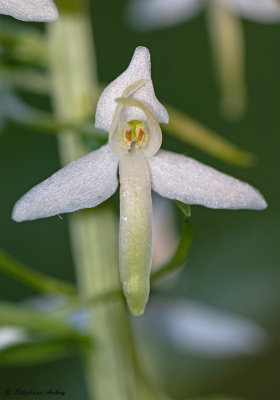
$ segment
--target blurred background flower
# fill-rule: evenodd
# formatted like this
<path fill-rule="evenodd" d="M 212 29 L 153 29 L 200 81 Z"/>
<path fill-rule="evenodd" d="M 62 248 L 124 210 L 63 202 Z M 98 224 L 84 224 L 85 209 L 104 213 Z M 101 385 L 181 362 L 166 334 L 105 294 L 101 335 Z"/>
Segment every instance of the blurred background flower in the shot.
<path fill-rule="evenodd" d="M 141 31 L 166 27 L 181 23 L 193 17 L 206 6 L 206 12 L 210 39 L 213 52 L 215 71 L 221 97 L 221 109 L 226 117 L 232 119 L 239 118 L 245 112 L 247 99 L 245 76 L 244 48 L 245 44 L 243 30 L 239 17 L 263 23 L 279 23 L 280 19 L 280 7 L 276 0 L 176 0 L 171 2 L 167 0 L 131 0 L 127 5 L 126 14 L 127 20 L 132 29 L 137 29 Z"/>
<path fill-rule="evenodd" d="M 199 357 L 222 358 L 226 358 L 252 355 L 264 351 L 268 343 L 268 336 L 260 326 L 246 318 L 205 305 L 195 301 L 176 298 L 155 296 L 154 300 L 146 316 L 156 336 L 161 338 L 163 342 L 171 344 L 177 351 Z M 141 332 L 141 324 L 137 324 Z"/>

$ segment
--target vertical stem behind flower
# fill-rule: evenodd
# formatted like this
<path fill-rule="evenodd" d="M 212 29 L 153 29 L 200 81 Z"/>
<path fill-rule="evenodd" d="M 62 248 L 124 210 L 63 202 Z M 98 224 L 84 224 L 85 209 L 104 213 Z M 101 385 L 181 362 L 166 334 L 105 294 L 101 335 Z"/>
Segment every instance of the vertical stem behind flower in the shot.
<path fill-rule="evenodd" d="M 208 12 L 208 22 L 209 34 L 211 41 L 217 79 L 220 89 L 221 97 L 221 109 L 225 116 L 231 119 L 238 118 L 244 113 L 246 106 L 246 89 L 244 65 L 244 41 L 242 23 L 238 17 L 234 13 L 234 11 L 227 8 L 228 6 L 219 0 L 209 1 Z"/>
<path fill-rule="evenodd" d="M 91 27 L 84 1 L 76 0 L 76 7 L 69 9 L 61 8 L 59 21 L 48 26 L 50 54 L 50 64 L 53 83 L 53 100 L 56 113 L 59 118 L 78 122 L 93 114 L 93 108 L 98 91 L 95 70 Z M 117 300 L 96 306 L 91 312 L 89 329 L 94 343 L 93 349 L 86 353 L 86 373 L 90 397 L 95 400 L 113 399 L 118 400 L 135 400 L 135 371 L 131 339 L 123 299 Z M 117 244 L 115 234 L 116 222 L 111 210 L 104 205 L 96 210 L 80 211 L 69 216 L 70 233 L 78 279 L 79 289 L 81 296 L 92 296 L 117 287 L 119 283 L 117 263 Z M 62 163 L 67 163 L 84 154 L 86 150 L 81 139 L 77 135 L 67 132 L 59 137 L 59 146 Z"/>

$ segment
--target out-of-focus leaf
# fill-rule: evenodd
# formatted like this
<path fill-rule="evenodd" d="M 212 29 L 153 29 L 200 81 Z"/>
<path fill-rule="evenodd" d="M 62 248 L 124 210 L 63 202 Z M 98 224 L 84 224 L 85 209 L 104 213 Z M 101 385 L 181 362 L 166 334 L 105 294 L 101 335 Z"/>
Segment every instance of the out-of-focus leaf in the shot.
<path fill-rule="evenodd" d="M 19 24 L 18 21 L 10 19 L 10 20 L 6 19 L 6 17 L 0 17 L 1 19 L 1 30 L 0 37 L 4 37 L 6 36 L 17 37 L 19 41 L 21 37 L 40 37 L 43 41 L 44 36 L 40 28 L 38 30 L 38 25 L 34 24 Z"/>
<path fill-rule="evenodd" d="M 185 260 L 187 256 L 192 243 L 193 234 L 192 233 L 192 226 L 190 220 L 185 220 L 184 223 L 177 248 L 172 258 L 168 263 L 151 274 L 151 283 L 152 283 L 162 277 L 180 267 Z"/>
<path fill-rule="evenodd" d="M 210 395 L 212 396 L 199 397 L 188 399 L 189 400 L 242 400 L 241 398 L 231 397 L 233 396 L 217 395 L 213 395 L 215 396 Z"/>
<path fill-rule="evenodd" d="M 72 354 L 79 349 L 76 341 L 65 339 L 51 339 L 43 340 L 39 339 L 34 341 L 16 344 L 5 348 L 0 350 L 0 365 L 9 366 L 23 366 L 36 364 L 40 364 L 44 362 L 52 361 L 60 359 L 68 356 Z"/>
<path fill-rule="evenodd" d="M 185 114 L 167 105 L 167 107 L 170 118 L 169 124 L 165 125 L 164 129 L 184 141 L 208 153 L 217 158 L 232 164 L 243 166 L 252 166 L 255 161 L 255 155 L 241 149 L 229 141 L 198 122 L 185 115 Z"/>
<path fill-rule="evenodd" d="M 4 81 L 6 75 L 2 76 L 0 71 L 0 131 L 6 120 L 10 120 L 22 125 L 30 130 L 40 131 L 42 133 L 56 135 L 71 132 L 81 136 L 88 141 L 89 147 L 93 147 L 94 149 L 105 143 L 108 139 L 106 134 L 102 131 L 98 130 L 94 127 L 94 121 L 92 118 L 78 123 L 70 121 L 61 121 L 57 119 L 50 114 L 37 109 L 23 102 L 17 95 L 11 87 L 11 83 L 7 77 L 8 82 Z"/>
<path fill-rule="evenodd" d="M 26 329 L 31 332 L 44 336 L 48 336 L 56 338 L 61 337 L 66 337 L 74 339 L 79 339 L 83 336 L 60 318 L 57 318 L 48 314 L 33 310 L 35 309 L 24 307 L 19 305 L 15 305 L 5 302 L 0 302 L 0 325 L 9 326 L 17 326 L 22 327 Z"/>
<path fill-rule="evenodd" d="M 173 200 L 174 202 L 177 206 L 183 213 L 186 217 L 190 217 L 191 215 L 191 207 L 187 204 L 184 203 L 177 200 Z"/>
<path fill-rule="evenodd" d="M 36 94 L 45 95 L 49 94 L 50 88 L 50 83 L 48 77 L 44 72 L 36 70 L 36 69 L 20 67 L 14 65 L 12 66 L 4 65 L 0 63 L 0 70 L 1 80 L 11 85 L 17 89 L 34 93 Z"/>
<path fill-rule="evenodd" d="M 100 145 L 101 145 L 107 142 L 108 138 L 104 133 L 96 129 L 91 121 L 81 121 L 81 124 L 69 121 L 60 121 L 54 118 L 50 115 L 42 112 L 38 112 L 33 118 L 26 119 L 23 121 L 17 121 L 30 129 L 33 129 L 40 132 L 48 134 L 60 135 L 64 133 L 68 133 L 70 131 L 75 134 L 83 136 L 86 139 L 98 141 Z"/>
<path fill-rule="evenodd" d="M 13 61 L 17 61 L 25 63 L 33 63 L 37 65 L 42 65 L 46 64 L 47 58 L 46 43 L 44 37 L 39 30 L 31 28 L 23 29 L 16 29 L 14 24 L 6 24 L 1 21 L 0 45 L 2 48 L 2 52 L 7 54 Z"/>
<path fill-rule="evenodd" d="M 74 287 L 70 284 L 63 282 L 47 276 L 32 269 L 17 261 L 5 253 L 4 251 L 0 250 L 0 270 L 16 279 L 21 282 L 34 289 L 40 292 L 45 292 L 54 293 L 62 295 L 75 295 L 76 291 Z"/>
<path fill-rule="evenodd" d="M 6 120 L 11 119 L 18 122 L 25 123 L 28 121 L 38 117 L 39 112 L 35 108 L 31 107 L 23 102 L 17 95 L 14 91 L 9 83 L 4 81 L 0 73 L 0 130 L 4 124 Z"/>

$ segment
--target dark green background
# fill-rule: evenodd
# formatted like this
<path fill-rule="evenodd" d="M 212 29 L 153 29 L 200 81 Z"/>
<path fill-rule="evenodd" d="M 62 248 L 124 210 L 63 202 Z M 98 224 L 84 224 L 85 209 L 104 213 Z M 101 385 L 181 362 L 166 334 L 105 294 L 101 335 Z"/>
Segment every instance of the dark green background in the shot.
<path fill-rule="evenodd" d="M 247 56 L 246 70 L 249 95 L 249 105 L 247 115 L 238 122 L 227 122 L 219 112 L 219 101 L 214 76 L 204 14 L 177 27 L 146 33 L 134 33 L 126 26 L 123 16 L 124 1 L 116 0 L 92 1 L 92 12 L 99 79 L 103 82 L 110 82 L 126 68 L 136 46 L 143 45 L 149 47 L 152 57 L 153 80 L 157 98 L 185 112 L 244 148 L 253 151 L 258 157 L 257 165 L 249 170 L 227 165 L 171 137 L 164 134 L 163 147 L 178 152 L 183 152 L 234 176 L 251 183 L 262 191 L 270 205 L 264 212 L 212 210 L 200 207 L 192 207 L 192 219 L 194 230 L 194 242 L 187 267 L 176 289 L 176 296 L 181 295 L 251 318 L 260 323 L 269 334 L 270 342 L 266 352 L 258 356 L 221 360 L 197 358 L 180 354 L 167 347 L 161 349 L 162 382 L 174 399 L 182 399 L 188 396 L 221 392 L 242 396 L 247 399 L 264 400 L 280 398 L 280 350 L 279 331 L 280 325 L 279 308 L 280 304 L 279 207 L 280 88 L 280 25 L 266 25 L 244 22 Z M 11 210 L 16 200 L 27 190 L 60 167 L 55 138 L 35 132 L 29 132 L 10 122 L 0 138 L 1 225 L 0 246 L 9 253 L 34 268 L 60 278 L 75 281 L 67 230 L 67 216 L 62 220 L 55 218 L 18 224 L 10 219 Z M 66 400 L 86 399 L 81 363 L 78 358 L 27 368 L 0 368 L 0 386 L 40 389 L 59 388 L 67 392 Z M 0 280 L 1 299 L 16 301 L 35 294 L 1 273 Z M 1 399 L 8 398 L 0 394 Z"/>

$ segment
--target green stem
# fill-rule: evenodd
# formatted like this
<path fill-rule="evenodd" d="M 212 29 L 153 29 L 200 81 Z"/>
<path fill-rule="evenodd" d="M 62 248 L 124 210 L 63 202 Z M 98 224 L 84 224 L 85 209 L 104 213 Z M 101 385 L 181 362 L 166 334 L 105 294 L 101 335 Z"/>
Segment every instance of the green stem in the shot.
<path fill-rule="evenodd" d="M 75 288 L 70 284 L 52 278 L 34 270 L 14 259 L 4 252 L 5 251 L 0 250 L 0 270 L 5 273 L 11 276 L 32 288 L 39 291 L 39 292 L 54 293 L 61 295 L 71 296 L 76 294 Z"/>
<path fill-rule="evenodd" d="M 57 116 L 63 120 L 77 122 L 85 120 L 92 114 L 98 91 L 95 69 L 91 28 L 86 7 L 83 1 L 76 0 L 74 9 L 61 8 L 59 21 L 49 25 L 49 42 L 50 46 L 51 72 L 53 83 L 53 101 Z M 91 310 L 89 333 L 94 343 L 93 350 L 86 353 L 85 358 L 86 373 L 90 398 L 96 400 L 131 400 L 136 399 L 135 374 L 134 358 L 130 333 L 124 301 L 121 297 L 100 305 Z M 80 211 L 69 216 L 70 232 L 74 259 L 76 264 L 79 292 L 82 297 L 88 297 L 100 294 L 119 286 L 118 263 L 116 231 L 116 221 L 111 209 L 107 205 L 90 210 Z M 67 163 L 84 154 L 86 150 L 80 137 L 70 131 L 60 136 L 59 145 L 62 163 Z"/>
<path fill-rule="evenodd" d="M 242 23 L 237 15 L 229 7 L 218 0 L 209 2 L 207 17 L 209 34 L 211 42 L 213 54 L 213 59 L 215 66 L 217 82 L 219 86 L 221 97 L 221 111 L 230 119 L 236 119 L 241 117 L 246 110 L 247 95 L 246 90 L 244 58 L 245 49 L 244 48 L 244 37 Z"/>

